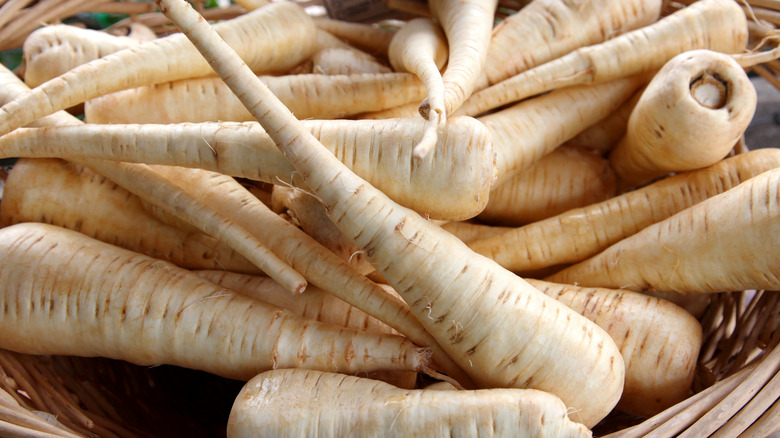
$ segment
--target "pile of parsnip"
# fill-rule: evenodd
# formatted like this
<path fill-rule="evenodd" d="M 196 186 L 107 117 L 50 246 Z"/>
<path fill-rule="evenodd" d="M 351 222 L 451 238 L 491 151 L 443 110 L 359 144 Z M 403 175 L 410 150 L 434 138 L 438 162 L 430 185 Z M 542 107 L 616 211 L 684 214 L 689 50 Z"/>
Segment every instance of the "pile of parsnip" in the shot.
<path fill-rule="evenodd" d="M 699 0 L 686 5 L 662 5 L 661 0 L 536 0 L 496 24 L 497 0 L 429 0 L 427 14 L 388 27 L 314 18 L 294 1 L 240 1 L 247 13 L 211 25 L 183 0 L 157 0 L 159 8 L 182 32 L 163 37 L 119 37 L 66 25 L 42 27 L 25 39 L 22 70 L 0 72 L 0 158 L 20 157 L 6 178 L 0 209 L 0 348 L 23 353 L 113 357 L 141 365 L 174 364 L 248 382 L 236 399 L 227 427 L 228 436 L 586 436 L 613 411 L 647 417 L 690 397 L 703 335 L 699 318 L 713 294 L 739 290 L 780 290 L 780 149 L 734 152 L 756 109 L 756 93 L 744 69 L 779 58 L 774 26 L 751 21 L 737 0 Z"/>

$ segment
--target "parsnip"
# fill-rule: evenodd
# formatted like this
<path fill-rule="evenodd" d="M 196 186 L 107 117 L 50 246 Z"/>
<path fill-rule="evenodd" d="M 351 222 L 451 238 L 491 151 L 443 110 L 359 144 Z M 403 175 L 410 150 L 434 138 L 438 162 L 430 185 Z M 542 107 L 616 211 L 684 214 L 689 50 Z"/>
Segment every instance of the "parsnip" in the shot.
<path fill-rule="evenodd" d="M 710 167 L 665 178 L 647 186 L 592 205 L 571 210 L 544 220 L 517 228 L 507 233 L 473 242 L 468 245 L 475 251 L 491 258 L 511 271 L 522 272 L 559 264 L 578 262 L 596 254 L 614 243 L 703 200 L 734 187 L 740 183 L 767 170 L 780 166 L 780 149 L 771 148 L 752 151 L 726 159 Z"/>
<path fill-rule="evenodd" d="M 655 75 L 641 95 L 629 118 L 626 133 L 610 154 L 610 162 L 623 184 L 629 187 L 635 187 L 667 174 L 687 171 L 712 165 L 726 157 L 745 131 L 755 112 L 757 101 L 756 91 L 746 72 L 731 56 L 709 50 L 694 50 L 675 56 Z"/>
<path fill-rule="evenodd" d="M 780 168 L 774 168 L 750 179 L 729 190 L 705 200 L 616 243 L 595 256 L 571 266 L 549 277 L 554 282 L 639 290 L 653 290 L 665 292 L 704 293 L 757 289 L 762 290 L 780 290 L 780 271 L 776 262 L 780 239 Z"/>
<path fill-rule="evenodd" d="M 553 436 L 561 438 L 570 437 L 588 437 L 592 435 L 586 428 L 567 419 L 565 406 L 555 396 L 536 390 L 510 389 L 490 389 L 466 391 L 440 390 L 403 390 L 379 381 L 340 374 L 301 370 L 277 370 L 258 375 L 246 384 L 236 398 L 228 422 L 227 434 L 229 438 L 252 437 L 293 437 L 306 436 L 331 437 L 374 436 L 433 437 L 474 437 L 513 436 L 534 437 Z"/>
<path fill-rule="evenodd" d="M 172 364 L 206 371 L 229 378 L 248 379 L 262 371 L 280 367 L 299 367 L 355 373 L 365 370 L 384 369 L 418 370 L 426 366 L 428 353 L 402 337 L 361 333 L 302 319 L 287 311 L 232 293 L 174 265 L 100 242 L 73 231 L 45 224 L 25 223 L 0 229 L 0 243 L 4 257 L 0 270 L 2 289 L 0 296 L 0 347 L 28 354 L 59 354 L 118 358 L 142 365 Z"/>

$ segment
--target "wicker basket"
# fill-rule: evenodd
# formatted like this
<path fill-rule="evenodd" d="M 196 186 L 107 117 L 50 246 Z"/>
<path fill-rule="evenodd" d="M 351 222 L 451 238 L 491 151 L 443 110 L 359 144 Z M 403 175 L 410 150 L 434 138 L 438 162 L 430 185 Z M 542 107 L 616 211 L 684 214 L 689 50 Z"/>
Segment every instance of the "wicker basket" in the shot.
<path fill-rule="evenodd" d="M 26 355 L 0 350 L 0 437 L 24 436 L 107 437 L 224 436 L 230 408 L 243 383 L 196 371 L 168 366 L 149 368 L 109 359 Z M 701 319 L 705 337 L 690 398 L 652 418 L 646 419 L 613 413 L 594 428 L 594 435 L 611 437 L 672 436 L 764 437 L 780 429 L 780 347 L 780 296 L 777 292 L 741 291 L 715 295 Z M 146 3 L 99 0 L 68 0 L 59 2 L 41 1 L 14 11 L 4 6 L 0 11 L 0 50 L 17 47 L 40 22 L 51 22 L 86 11 L 125 12 L 162 34 L 171 31 L 170 26 Z M 754 68 L 755 72 L 780 89 L 780 64 L 773 62 Z M 767 14 L 771 27 L 777 28 L 777 1 L 755 0 L 755 5 L 775 14 Z M 243 13 L 241 8 L 232 6 L 204 14 L 211 18 L 227 18 Z M 522 1 L 502 1 L 504 15 L 521 6 Z M 755 39 L 767 33 L 766 28 L 755 26 L 750 30 Z M 403 2 L 391 0 L 387 4 L 409 5 Z"/>

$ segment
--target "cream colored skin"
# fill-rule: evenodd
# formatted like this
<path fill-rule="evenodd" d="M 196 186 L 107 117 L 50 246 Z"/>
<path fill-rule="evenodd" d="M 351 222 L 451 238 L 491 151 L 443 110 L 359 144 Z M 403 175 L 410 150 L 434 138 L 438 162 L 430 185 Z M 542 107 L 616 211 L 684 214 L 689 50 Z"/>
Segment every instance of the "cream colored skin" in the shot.
<path fill-rule="evenodd" d="M 742 182 L 765 171 L 780 166 L 780 149 L 760 149 L 728 158 L 711 167 L 665 178 L 649 185 L 595 204 L 571 210 L 550 218 L 520 227 L 496 237 L 491 237 L 468 243 L 473 250 L 490 258 L 512 271 L 520 272 L 542 268 L 553 265 L 578 262 L 594 255 L 621 240 L 656 222 L 660 221 L 686 208 L 733 187 Z"/>
<path fill-rule="evenodd" d="M 150 84 L 194 77 L 213 75 L 213 70 L 196 52 L 181 34 L 174 34 L 116 52 L 78 67 L 39 86 L 0 108 L 0 135 L 57 111 L 66 109 L 95 97 L 117 91 Z M 315 49 L 316 29 L 309 15 L 297 4 L 290 2 L 273 3 L 231 20 L 220 22 L 216 27 L 231 46 L 241 51 L 243 58 L 257 72 L 277 73 L 287 71 L 309 57 Z"/>
<path fill-rule="evenodd" d="M 437 343 L 401 300 L 387 293 L 375 283 L 350 267 L 345 261 L 326 249 L 312 238 L 270 210 L 235 180 L 222 174 L 190 169 L 162 166 L 154 166 L 154 171 L 179 185 L 181 189 L 202 202 L 213 207 L 262 240 L 274 253 L 278 254 L 311 283 L 336 296 L 391 326 L 418 345 L 430 348 L 436 365 L 435 369 L 466 385 L 470 380 Z"/>
<path fill-rule="evenodd" d="M 560 146 L 541 158 L 525 172 L 517 172 L 502 184 L 491 189 L 488 204 L 477 218 L 487 223 L 514 226 L 518 226 L 547 218 L 564 212 L 571 209 L 586 206 L 610 198 L 616 194 L 616 177 L 607 160 L 585 149 L 566 146 Z"/>
<path fill-rule="evenodd" d="M 317 141 L 253 74 L 186 2 L 161 0 L 167 14 L 185 33 L 263 126 L 312 191 L 323 202 L 335 224 L 367 253 L 370 261 L 410 306 L 415 315 L 449 355 L 482 387 L 529 387 L 548 391 L 558 396 L 571 411 L 572 417 L 588 427 L 593 426 L 610 412 L 620 398 L 624 379 L 624 364 L 616 345 L 603 330 L 590 321 L 540 292 L 512 273 L 475 254 L 456 238 L 411 210 L 400 206 L 353 173 Z"/>
<path fill-rule="evenodd" d="M 259 437 L 400 437 L 530 437 L 591 437 L 590 430 L 568 419 L 565 404 L 550 394 L 535 390 L 503 389 L 466 390 L 462 391 L 427 389 L 403 390 L 382 382 L 364 378 L 305 370 L 276 370 L 258 375 L 247 383 L 236 398 L 228 422 L 227 434 L 228 438 Z"/>
<path fill-rule="evenodd" d="M 708 50 L 695 50 L 683 53 L 671 59 L 652 79 L 640 97 L 629 118 L 626 134 L 610 154 L 610 162 L 625 186 L 636 187 L 667 174 L 692 170 L 712 165 L 727 156 L 747 128 L 754 114 L 757 102 L 756 91 L 745 70 L 729 55 Z"/>
<path fill-rule="evenodd" d="M 409 21 L 399 30 L 395 34 L 389 48 L 389 60 L 391 65 L 396 71 L 413 73 L 419 77 L 425 85 L 427 94 L 424 106 L 419 107 L 420 112 L 431 124 L 421 142 L 415 149 L 415 156 L 422 158 L 436 145 L 436 139 L 439 131 L 443 131 L 447 116 L 445 105 L 445 87 L 440 71 L 447 61 L 448 53 L 447 41 L 441 28 L 437 23 L 427 18 L 417 18 Z"/>
<path fill-rule="evenodd" d="M 108 243 L 165 260 L 187 269 L 227 269 L 243 273 L 260 274 L 259 269 L 228 246 L 211 237 L 199 232 L 189 232 L 167 225 L 152 217 L 145 210 L 140 199 L 105 178 L 80 165 L 54 159 L 20 159 L 15 164 L 7 179 L 0 208 L 0 224 L 5 226 L 22 222 L 42 222 L 72 229 Z"/>
<path fill-rule="evenodd" d="M 22 52 L 24 57 L 24 81 L 31 89 L 77 66 L 102 57 L 120 50 L 140 44 L 138 39 L 127 36 L 116 36 L 105 32 L 64 24 L 40 27 L 25 39 Z"/>
<path fill-rule="evenodd" d="M 655 71 L 676 55 L 688 50 L 705 48 L 726 53 L 741 53 L 746 47 L 748 34 L 746 17 L 738 3 L 732 0 L 701 0 L 663 18 L 652 24 L 621 35 L 598 44 L 581 48 L 519 74 L 473 94 L 457 113 L 463 115 L 478 115 L 495 108 L 558 88 L 581 84 L 592 84 L 604 82 L 627 76 Z"/>
<path fill-rule="evenodd" d="M 221 121 L 253 121 L 255 120 L 219 78 L 208 77 L 182 80 L 116 92 L 90 100 L 85 105 L 85 120 L 89 123 L 114 123 L 118 124 L 139 123 L 171 123 Z M 299 119 L 330 119 L 343 118 L 365 112 L 380 111 L 410 102 L 419 103 L 425 96 L 425 88 L 419 79 L 408 73 L 384 73 L 378 74 L 329 75 L 315 74 L 301 74 L 278 76 L 262 76 L 262 79 Z"/>
<path fill-rule="evenodd" d="M 616 243 L 595 256 L 567 268 L 547 278 L 554 282 L 639 290 L 653 290 L 665 292 L 702 293 L 723 292 L 739 290 L 780 290 L 780 267 L 776 262 L 780 248 L 780 205 L 780 168 L 775 168 L 750 179 L 731 189 L 705 200 Z"/>
<path fill-rule="evenodd" d="M 413 149 L 423 134 L 427 122 L 421 119 L 305 121 L 304 125 L 343 162 L 348 163 L 351 169 L 379 187 L 395 200 L 433 219 L 462 220 L 476 216 L 488 201 L 489 190 L 494 179 L 493 143 L 486 127 L 474 118 L 461 117 L 451 119 L 433 152 L 420 161 L 412 157 Z M 23 128 L 0 138 L 0 154 L 9 157 L 26 156 L 49 157 L 85 157 L 201 168 L 275 184 L 293 183 L 294 169 L 277 150 L 268 134 L 256 123 L 207 123 L 201 124 L 151 125 L 86 125 L 35 131 Z"/>
<path fill-rule="evenodd" d="M 480 80 L 491 37 L 497 0 L 430 0 L 429 5 L 432 15 L 441 25 L 447 38 L 449 50 L 449 56 L 446 70 L 442 75 L 444 83 L 445 97 L 445 113 L 449 115 L 454 113 L 473 92 Z"/>
<path fill-rule="evenodd" d="M 662 2 L 658 0 L 598 0 L 536 0 L 526 5 L 516 13 L 507 17 L 494 28 L 484 70 L 492 85 L 535 66 L 552 60 L 580 47 L 596 44 L 620 34 L 648 25 L 656 21 L 660 15 Z"/>
<path fill-rule="evenodd" d="M 287 309 L 305 318 L 315 320 L 371 333 L 397 334 L 397 332 L 382 322 L 343 301 L 331 294 L 315 286 L 309 286 L 304 294 L 292 295 L 270 278 L 262 276 L 242 274 L 223 270 L 193 271 L 201 277 L 216 284 L 246 296 L 263 301 L 273 305 Z"/>
<path fill-rule="evenodd" d="M 569 87 L 527 100 L 478 119 L 487 127 L 493 140 L 493 146 L 496 156 L 496 168 L 497 178 L 493 186 L 500 185 L 514 174 L 528 169 L 544 156 L 585 129 L 606 117 L 626 101 L 646 80 L 640 76 L 633 76 L 597 85 Z"/>
<path fill-rule="evenodd" d="M 626 363 L 626 381 L 623 393 L 617 409 L 640 416 L 651 416 L 689 397 L 702 341 L 702 329 L 697 319 L 680 307 L 662 299 L 631 291 L 600 288 L 588 288 L 529 279 L 530 284 L 591 320 L 607 331 L 617 344 Z"/>
<path fill-rule="evenodd" d="M 169 263 L 103 243 L 73 231 L 45 224 L 25 223 L 0 229 L 0 239 L 4 260 L 0 270 L 3 288 L 0 298 L 0 348 L 30 354 L 55 354 L 111 357 L 142 365 L 172 364 L 202 370 L 233 379 L 248 379 L 259 372 L 279 367 L 301 367 L 352 373 L 373 370 L 417 370 L 427 365 L 428 352 L 399 336 L 368 334 L 303 319 L 287 311 L 233 293 Z"/>

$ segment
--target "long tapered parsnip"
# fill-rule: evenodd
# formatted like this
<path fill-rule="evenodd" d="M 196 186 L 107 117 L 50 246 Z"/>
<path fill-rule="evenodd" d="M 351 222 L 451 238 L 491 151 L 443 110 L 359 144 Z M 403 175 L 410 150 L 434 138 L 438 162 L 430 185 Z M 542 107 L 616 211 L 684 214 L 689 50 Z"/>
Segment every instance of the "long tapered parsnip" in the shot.
<path fill-rule="evenodd" d="M 199 232 L 188 232 L 162 223 L 146 212 L 140 199 L 104 177 L 80 165 L 56 159 L 29 159 L 23 158 L 16 161 L 5 183 L 0 210 L 0 225 L 6 226 L 22 222 L 41 222 L 68 228 L 102 241 L 156 258 L 166 260 L 187 269 L 223 269 L 250 274 L 260 274 L 260 270 L 230 247 L 212 237 Z"/>
<path fill-rule="evenodd" d="M 420 78 L 425 85 L 427 96 L 425 100 L 426 107 L 420 110 L 421 115 L 426 116 L 430 124 L 421 142 L 415 149 L 415 156 L 421 158 L 425 156 L 435 146 L 438 133 L 443 130 L 447 117 L 445 105 L 445 87 L 440 71 L 447 61 L 448 54 L 446 38 L 440 26 L 435 22 L 427 18 L 419 18 L 411 20 L 395 33 L 390 45 L 388 55 L 391 66 L 397 71 L 413 73 Z"/>
<path fill-rule="evenodd" d="M 554 89 L 573 85 L 599 83 L 617 78 L 656 70 L 677 54 L 694 49 L 709 49 L 726 53 L 740 53 L 747 47 L 747 18 L 738 3 L 733 0 L 700 0 L 649 25 L 621 35 L 601 43 L 581 48 L 519 74 L 473 94 L 456 114 L 478 115 L 491 109 Z"/>
<path fill-rule="evenodd" d="M 541 391 L 517 389 L 490 389 L 463 391 L 426 389 L 404 390 L 375 380 L 334 373 L 290 369 L 265 372 L 252 379 L 242 388 L 233 405 L 228 422 L 227 434 L 228 438 L 285 437 L 316 436 L 326 438 L 367 436 L 440 437 L 491 437 L 508 436 L 537 437 L 591 437 L 590 431 L 567 418 L 565 405 L 557 398 Z"/>
<path fill-rule="evenodd" d="M 635 187 L 670 173 L 687 171 L 712 165 L 727 156 L 747 128 L 755 112 L 757 101 L 756 91 L 745 70 L 729 55 L 709 50 L 693 50 L 674 56 L 650 81 L 630 115 L 625 135 L 609 155 L 612 166 L 624 185 Z"/>
<path fill-rule="evenodd" d="M 375 283 L 353 269 L 339 257 L 326 249 L 312 238 L 271 211 L 232 178 L 220 174 L 181 168 L 154 166 L 155 172 L 178 185 L 185 193 L 214 208 L 219 213 L 230 218 L 252 234 L 262 239 L 274 253 L 279 255 L 313 284 L 393 327 L 418 345 L 430 348 L 435 368 L 444 372 L 463 385 L 473 385 L 470 379 L 446 354 L 431 335 L 424 328 L 401 299 L 388 293 Z"/>
<path fill-rule="evenodd" d="M 547 218 L 575 208 L 582 207 L 607 199 L 615 195 L 617 188 L 616 177 L 608 160 L 584 149 L 567 146 L 560 146 L 544 156 L 524 172 L 516 172 L 504 182 L 491 189 L 488 203 L 483 211 L 478 215 L 478 219 L 488 223 L 509 226 L 518 226 Z"/>
<path fill-rule="evenodd" d="M 273 252 L 259 239 L 229 217 L 221 213 L 213 207 L 201 202 L 151 170 L 144 164 L 139 164 L 90 159 L 82 159 L 81 162 L 110 179 L 120 186 L 160 208 L 168 214 L 212 236 L 225 242 L 292 293 L 296 294 L 303 292 L 307 284 L 303 276 Z"/>
<path fill-rule="evenodd" d="M 541 158 L 583 130 L 606 117 L 630 97 L 647 79 L 643 76 L 632 76 L 592 86 L 579 86 L 562 89 L 524 101 L 503 110 L 478 118 L 484 123 L 491 135 L 496 156 L 496 179 L 494 186 L 500 185 L 514 174 L 529 168 Z"/>
<path fill-rule="evenodd" d="M 728 158 L 710 167 L 665 178 L 647 186 L 592 205 L 568 211 L 553 217 L 517 228 L 510 232 L 473 242 L 469 244 L 474 251 L 489 257 L 508 269 L 517 272 L 532 270 L 554 265 L 578 262 L 598 253 L 614 243 L 703 200 L 734 187 L 744 181 L 763 172 L 780 166 L 780 149 L 769 148 L 756 150 Z"/>
<path fill-rule="evenodd" d="M 287 309 L 305 318 L 372 333 L 397 334 L 399 333 L 384 323 L 336 297 L 336 296 L 314 286 L 309 287 L 304 294 L 291 295 L 278 284 L 268 277 L 244 274 L 221 270 L 201 270 L 193 272 L 201 277 L 220 286 L 254 299 L 260 300 L 279 307 Z"/>
<path fill-rule="evenodd" d="M 429 5 L 433 17 L 439 21 L 447 37 L 449 52 L 447 67 L 443 74 L 445 93 L 445 110 L 447 115 L 454 113 L 472 93 L 480 79 L 487 54 L 494 21 L 494 16 L 497 5 L 497 0 L 430 0 Z"/>
<path fill-rule="evenodd" d="M 662 2 L 657 0 L 603 0 L 599 1 L 587 0 L 534 0 L 515 13 L 507 17 L 493 29 L 493 31 L 484 69 L 490 84 L 494 84 L 538 65 L 552 60 L 578 48 L 599 43 L 615 36 L 650 24 L 656 21 L 660 15 Z"/>
<path fill-rule="evenodd" d="M 607 331 L 617 344 L 626 363 L 626 382 L 622 396 L 616 408 L 629 413 L 642 416 L 651 416 L 681 401 L 690 395 L 703 335 L 701 326 L 697 319 L 681 307 L 662 299 L 631 291 L 600 288 L 588 288 L 529 279 L 530 284 L 591 320 Z"/>
<path fill-rule="evenodd" d="M 646 228 L 618 242 L 596 255 L 548 277 L 550 281 L 562 283 L 668 292 L 699 293 L 722 292 L 738 290 L 778 290 L 780 286 L 780 266 L 776 262 L 780 245 L 780 168 L 775 168 L 747 180 L 737 186 L 703 201 Z"/>
<path fill-rule="evenodd" d="M 461 220 L 476 216 L 487 202 L 495 171 L 491 136 L 483 124 L 469 116 L 451 119 L 433 152 L 420 161 L 413 158 L 413 149 L 423 135 L 427 122 L 422 119 L 305 121 L 305 126 L 342 161 L 354 171 L 379 187 L 394 200 L 427 216 L 436 219 Z M 271 138 L 257 123 L 206 123 L 170 125 L 102 125 L 84 124 L 70 128 L 50 128 L 34 131 L 24 128 L 0 137 L 0 155 L 7 157 L 88 157 L 145 163 L 197 167 L 230 175 L 272 183 L 290 183 L 295 175 L 294 170 L 275 147 Z"/>
<path fill-rule="evenodd" d="M 168 123 L 218 121 L 255 121 L 219 78 L 196 78 L 146 86 L 122 91 L 95 98 L 85 103 L 85 120 L 89 123 L 112 123 L 116 124 L 143 123 L 163 124 Z M 425 87 L 415 76 L 407 73 L 386 73 L 380 74 L 331 75 L 309 74 L 278 76 L 263 76 L 262 80 L 287 107 L 300 119 L 329 119 L 342 118 L 365 112 L 380 111 L 410 102 L 418 102 L 425 97 Z"/>
<path fill-rule="evenodd" d="M 270 134 L 280 149 L 296 168 L 306 185 L 323 203 L 335 224 L 367 253 L 369 260 L 409 305 L 418 319 L 448 353 L 479 385 L 489 387 L 529 387 L 548 391 L 558 396 L 571 410 L 572 418 L 590 427 L 606 416 L 619 400 L 624 381 L 624 363 L 613 340 L 598 326 L 532 287 L 525 281 L 491 261 L 475 254 L 455 237 L 408 209 L 400 206 L 353 173 L 321 145 L 267 89 L 213 30 L 185 1 L 158 0 L 162 10 L 187 36 Z"/>
<path fill-rule="evenodd" d="M 202 370 L 230 378 L 248 379 L 259 372 L 275 368 L 301 367 L 350 373 L 379 369 L 418 370 L 427 365 L 427 351 L 398 336 L 368 334 L 301 318 L 287 311 L 233 293 L 169 263 L 106 244 L 76 232 L 46 224 L 26 223 L 0 229 L 2 251 L 5 256 L 0 269 L 1 284 L 0 347 L 28 354 L 60 354 L 117 358 L 143 365 L 173 364 Z"/>
<path fill-rule="evenodd" d="M 0 133 L 5 133 L 59 110 L 68 108 L 104 94 L 145 85 L 213 74 L 209 66 L 187 42 L 183 35 L 175 34 L 116 52 L 78 67 L 41 85 L 0 108 Z M 220 22 L 216 28 L 241 55 L 256 72 L 284 72 L 310 56 L 315 46 L 316 29 L 311 19 L 299 5 L 291 2 L 280 2 L 271 4 L 231 20 Z"/>
<path fill-rule="evenodd" d="M 23 47 L 24 82 L 31 88 L 51 79 L 76 67 L 117 51 L 140 44 L 140 40 L 129 36 L 117 36 L 104 32 L 66 24 L 58 24 L 39 28 L 30 34 L 25 40 Z"/>

